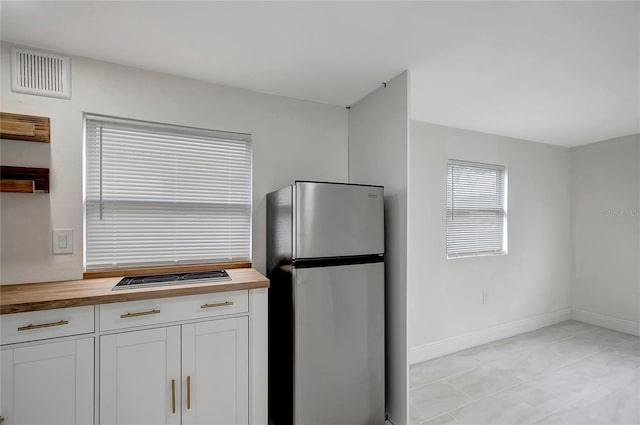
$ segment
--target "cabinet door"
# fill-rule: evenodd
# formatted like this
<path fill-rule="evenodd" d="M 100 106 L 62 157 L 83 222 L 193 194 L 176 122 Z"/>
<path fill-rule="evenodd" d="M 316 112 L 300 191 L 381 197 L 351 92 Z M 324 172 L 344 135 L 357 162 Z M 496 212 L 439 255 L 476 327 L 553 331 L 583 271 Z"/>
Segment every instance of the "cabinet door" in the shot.
<path fill-rule="evenodd" d="M 80 340 L 46 343 L 29 347 L 1 350 L 1 373 L 0 414 L 4 419 L 4 425 L 73 424 L 92 424 L 94 419 L 93 406 L 94 382 L 94 338 L 85 338 Z"/>
<path fill-rule="evenodd" d="M 219 425 L 248 424 L 248 387 L 248 317 L 239 317 L 185 325 L 182 330 L 183 394 L 183 425 Z"/>
<path fill-rule="evenodd" d="M 120 333 L 101 337 L 100 343 L 100 421 L 102 425 L 120 424 L 143 425 L 180 424 L 180 326 L 164 328 Z"/>

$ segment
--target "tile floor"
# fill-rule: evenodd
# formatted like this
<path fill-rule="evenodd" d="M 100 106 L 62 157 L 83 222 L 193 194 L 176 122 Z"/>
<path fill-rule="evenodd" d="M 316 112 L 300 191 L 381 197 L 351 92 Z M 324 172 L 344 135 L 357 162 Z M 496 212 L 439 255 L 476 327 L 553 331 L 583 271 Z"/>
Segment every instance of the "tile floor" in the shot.
<path fill-rule="evenodd" d="M 410 425 L 499 424 L 509 425 L 524 424 L 548 425 L 594 424 L 640 424 L 640 338 L 576 321 L 569 321 L 410 366 Z"/>

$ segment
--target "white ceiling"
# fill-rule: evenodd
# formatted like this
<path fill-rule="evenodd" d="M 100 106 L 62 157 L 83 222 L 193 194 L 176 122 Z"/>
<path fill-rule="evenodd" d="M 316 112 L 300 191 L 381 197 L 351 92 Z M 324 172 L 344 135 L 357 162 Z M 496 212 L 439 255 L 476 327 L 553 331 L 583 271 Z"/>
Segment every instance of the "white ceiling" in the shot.
<path fill-rule="evenodd" d="M 640 2 L 399 2 L 166 2 L 154 1 L 132 2 L 38 2 L 1 0 L 1 40 L 227 85 L 339 105 L 351 105 L 389 78 L 408 68 L 411 72 L 411 119 L 565 146 L 573 146 L 640 132 Z"/>

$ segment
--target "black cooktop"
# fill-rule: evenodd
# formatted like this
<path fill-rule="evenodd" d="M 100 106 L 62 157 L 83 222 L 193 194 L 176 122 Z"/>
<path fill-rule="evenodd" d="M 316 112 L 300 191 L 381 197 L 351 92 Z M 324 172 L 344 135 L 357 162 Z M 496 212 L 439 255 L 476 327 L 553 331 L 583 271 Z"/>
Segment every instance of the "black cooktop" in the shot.
<path fill-rule="evenodd" d="M 232 280 L 224 269 L 217 271 L 210 271 L 172 274 L 154 275 L 144 276 L 126 277 L 121 280 L 113 288 L 113 290 L 126 289 L 131 289 L 154 286 L 182 284 L 201 283 Z"/>

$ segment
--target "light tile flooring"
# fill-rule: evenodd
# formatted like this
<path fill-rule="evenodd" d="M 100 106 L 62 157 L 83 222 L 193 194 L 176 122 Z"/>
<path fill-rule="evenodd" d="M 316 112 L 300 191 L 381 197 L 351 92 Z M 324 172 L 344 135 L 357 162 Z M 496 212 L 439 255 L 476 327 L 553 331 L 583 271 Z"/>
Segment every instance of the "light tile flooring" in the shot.
<path fill-rule="evenodd" d="M 569 321 L 410 366 L 410 425 L 497 424 L 511 425 L 522 424 L 554 424 L 558 425 L 579 424 L 640 424 L 640 338 L 576 321 Z"/>

